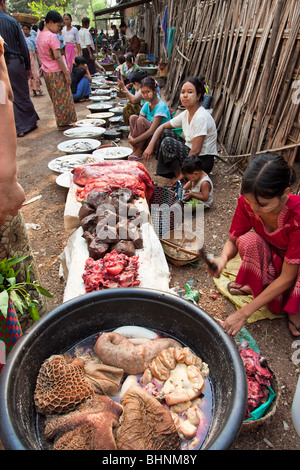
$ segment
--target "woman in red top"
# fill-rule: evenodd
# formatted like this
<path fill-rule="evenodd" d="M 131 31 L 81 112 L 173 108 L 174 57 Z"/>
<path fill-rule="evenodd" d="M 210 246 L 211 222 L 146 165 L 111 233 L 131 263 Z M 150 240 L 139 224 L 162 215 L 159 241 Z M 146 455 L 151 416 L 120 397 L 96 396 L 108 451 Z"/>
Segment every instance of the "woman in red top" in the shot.
<path fill-rule="evenodd" d="M 290 331 L 295 336 L 300 336 L 300 276 L 299 272 L 300 256 L 300 196 L 290 194 L 290 187 L 296 179 L 294 170 L 288 165 L 284 158 L 270 153 L 266 153 L 255 157 L 247 167 L 242 181 L 241 194 L 231 225 L 229 233 L 229 239 L 225 244 L 220 257 L 216 258 L 217 270 L 208 272 L 215 277 L 219 277 L 227 262 L 239 253 L 242 259 L 242 263 L 235 281 L 228 284 L 228 291 L 234 295 L 247 295 L 252 294 L 254 298 L 251 302 L 228 317 L 224 323 L 224 328 L 229 334 L 234 335 L 244 326 L 248 317 L 261 307 L 267 305 L 271 311 L 277 314 L 282 313 L 287 313 Z"/>

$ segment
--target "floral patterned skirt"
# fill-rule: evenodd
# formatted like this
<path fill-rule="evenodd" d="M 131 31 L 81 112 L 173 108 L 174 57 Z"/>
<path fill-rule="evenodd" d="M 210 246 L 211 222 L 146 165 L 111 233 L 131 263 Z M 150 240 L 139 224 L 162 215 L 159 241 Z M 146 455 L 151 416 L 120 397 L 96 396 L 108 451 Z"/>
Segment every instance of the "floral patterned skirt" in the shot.
<path fill-rule="evenodd" d="M 75 123 L 77 119 L 74 102 L 70 86 L 66 82 L 63 72 L 54 72 L 52 73 L 44 73 L 44 77 L 48 92 L 52 102 L 54 110 L 56 121 L 58 127 L 63 127 Z"/>

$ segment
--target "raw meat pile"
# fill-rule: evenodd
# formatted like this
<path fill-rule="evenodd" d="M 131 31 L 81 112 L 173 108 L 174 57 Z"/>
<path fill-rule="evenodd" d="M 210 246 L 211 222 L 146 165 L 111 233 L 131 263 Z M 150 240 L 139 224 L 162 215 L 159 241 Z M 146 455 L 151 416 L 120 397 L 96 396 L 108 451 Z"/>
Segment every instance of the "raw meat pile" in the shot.
<path fill-rule="evenodd" d="M 88 194 L 91 190 L 112 192 L 119 188 L 126 188 L 131 190 L 136 197 L 145 197 L 150 204 L 154 195 L 154 186 L 149 174 L 144 165 L 140 162 L 119 160 L 109 161 L 106 160 L 92 164 L 79 166 L 73 170 L 73 179 L 74 183 L 80 186 L 85 186 L 77 190 L 76 197 L 81 202 Z"/>
<path fill-rule="evenodd" d="M 138 269 L 139 265 L 138 260 L 138 256 L 133 256 L 129 257 L 122 253 L 117 253 L 115 250 L 106 254 L 102 259 L 96 260 L 90 258 L 86 259 L 85 270 L 82 276 L 84 282 L 86 293 L 108 288 L 127 287 L 131 287 L 139 285 L 140 281 L 138 279 Z"/>
<path fill-rule="evenodd" d="M 265 358 L 264 358 L 250 348 L 247 341 L 244 341 L 238 348 L 245 367 L 248 386 L 248 399 L 245 419 L 251 418 L 251 412 L 267 401 L 269 396 L 269 391 L 267 387 L 271 385 L 271 381 L 272 375 L 267 366 Z"/>

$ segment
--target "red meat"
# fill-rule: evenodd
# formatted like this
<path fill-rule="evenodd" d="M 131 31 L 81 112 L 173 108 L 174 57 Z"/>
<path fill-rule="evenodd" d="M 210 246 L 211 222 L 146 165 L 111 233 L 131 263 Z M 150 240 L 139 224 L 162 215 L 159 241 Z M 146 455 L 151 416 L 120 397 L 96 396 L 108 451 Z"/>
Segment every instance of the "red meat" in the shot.
<path fill-rule="evenodd" d="M 125 174 L 113 174 L 111 175 L 105 175 L 101 176 L 97 179 L 92 182 L 87 184 L 81 189 L 77 189 L 76 194 L 76 198 L 80 202 L 86 198 L 89 193 L 93 190 L 101 192 L 107 191 L 110 193 L 120 188 L 127 188 L 131 190 L 137 197 L 145 198 L 145 192 L 146 188 L 144 183 L 139 181 L 138 179 L 131 175 Z"/>
<path fill-rule="evenodd" d="M 124 174 L 133 176 L 139 180 L 139 182 L 144 183 L 145 187 L 145 194 L 148 202 L 151 202 L 154 195 L 154 186 L 149 174 L 144 165 L 140 162 L 119 160 L 110 161 L 104 160 L 104 161 L 91 164 L 81 165 L 73 170 L 73 180 L 77 185 L 84 186 L 91 183 L 105 175 Z"/>
<path fill-rule="evenodd" d="M 84 283 L 86 292 L 90 292 L 107 288 L 128 287 L 139 285 L 138 274 L 139 263 L 138 262 L 138 256 L 126 257 L 128 256 L 122 253 L 117 253 L 114 249 L 111 253 L 107 253 L 102 259 L 96 260 L 90 258 L 86 259 L 85 270 L 82 276 Z"/>

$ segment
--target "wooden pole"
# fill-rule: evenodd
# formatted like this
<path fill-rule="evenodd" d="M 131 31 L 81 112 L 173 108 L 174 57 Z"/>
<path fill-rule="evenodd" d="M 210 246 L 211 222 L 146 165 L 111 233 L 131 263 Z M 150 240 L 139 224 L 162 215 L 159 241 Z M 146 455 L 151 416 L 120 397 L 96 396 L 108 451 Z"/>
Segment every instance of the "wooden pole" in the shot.
<path fill-rule="evenodd" d="M 268 94 L 268 85 L 270 81 L 270 71 L 272 67 L 272 57 L 276 42 L 278 32 L 280 24 L 280 20 L 283 4 L 283 0 L 278 0 L 274 16 L 273 24 L 268 47 L 266 54 L 265 62 L 263 70 L 263 75 L 262 79 L 261 88 L 260 99 L 258 105 L 257 117 L 252 145 L 251 154 L 251 158 L 255 158 L 254 157 L 257 151 L 261 128 L 263 112 L 265 107 L 266 101 Z"/>

